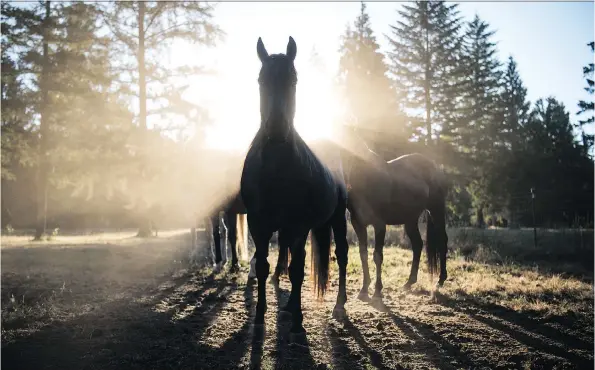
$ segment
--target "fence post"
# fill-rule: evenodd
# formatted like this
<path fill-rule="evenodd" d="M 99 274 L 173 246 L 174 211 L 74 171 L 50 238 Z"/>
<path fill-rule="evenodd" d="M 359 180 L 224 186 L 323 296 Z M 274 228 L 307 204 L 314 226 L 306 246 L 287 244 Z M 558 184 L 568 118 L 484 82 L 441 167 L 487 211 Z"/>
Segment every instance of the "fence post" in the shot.
<path fill-rule="evenodd" d="M 533 225 L 534 247 L 536 250 L 537 246 L 537 238 L 536 227 L 535 208 L 535 203 L 534 205 L 535 195 L 534 189 L 533 186 L 530 190 L 531 195 L 532 211 Z"/>

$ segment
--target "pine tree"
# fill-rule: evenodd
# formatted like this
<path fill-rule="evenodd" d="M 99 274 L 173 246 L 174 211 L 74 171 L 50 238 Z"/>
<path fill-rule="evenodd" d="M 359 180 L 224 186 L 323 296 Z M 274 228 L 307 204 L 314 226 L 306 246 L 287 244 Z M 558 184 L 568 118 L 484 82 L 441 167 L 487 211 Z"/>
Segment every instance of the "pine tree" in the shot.
<path fill-rule="evenodd" d="M 159 117 L 162 122 L 177 116 L 197 120 L 202 112 L 199 107 L 183 99 L 183 93 L 189 87 L 184 82 L 183 77 L 206 72 L 202 67 L 187 65 L 177 68 L 172 68 L 164 62 L 163 55 L 176 39 L 208 46 L 214 45 L 223 32 L 215 25 L 212 19 L 213 6 L 207 3 L 188 1 L 165 2 L 159 1 L 139 1 L 131 2 L 111 1 L 102 7 L 102 19 L 113 37 L 118 41 L 112 59 L 115 63 L 114 68 L 120 72 L 121 80 L 119 87 L 120 93 L 130 95 L 134 101 L 138 101 L 137 124 L 141 128 L 147 131 L 151 117 Z M 140 169 L 138 187 L 148 186 L 152 176 L 161 171 L 157 168 L 152 168 L 149 158 L 151 154 L 146 142 L 151 141 L 147 133 L 147 138 L 139 143 L 136 149 L 144 168 Z M 145 220 L 140 227 L 139 236 L 150 236 L 149 220 Z M 141 203 L 147 204 L 153 202 L 147 200 Z"/>
<path fill-rule="evenodd" d="M 530 117 L 530 103 L 527 99 L 527 91 L 518 72 L 516 61 L 510 55 L 502 79 L 502 89 L 498 101 L 498 106 L 496 110 L 499 114 L 497 122 L 501 125 L 500 137 L 504 145 L 498 153 L 497 167 L 494 169 L 492 186 L 499 195 L 508 212 L 509 225 L 516 227 L 518 223 L 516 217 L 520 210 L 517 200 L 519 195 L 527 193 L 527 188 L 522 182 L 522 175 L 519 170 L 524 160 L 525 155 L 522 149 L 522 141 L 525 140 L 523 131 Z"/>
<path fill-rule="evenodd" d="M 12 30 L 4 40 L 9 47 L 3 49 L 3 61 L 14 57 L 19 81 L 28 81 L 19 86 L 27 97 L 27 124 L 35 127 L 37 149 L 37 216 L 36 239 L 40 239 L 46 231 L 48 208 L 54 207 L 54 213 L 59 212 L 57 207 L 66 205 L 69 192 L 86 184 L 98 183 L 106 187 L 112 186 L 118 175 L 127 172 L 118 170 L 121 161 L 113 160 L 113 152 L 125 153 L 126 149 L 121 129 L 130 125 L 131 121 L 126 109 L 111 90 L 113 76 L 109 72 L 109 40 L 98 36 L 97 13 L 96 4 L 76 3 L 54 3 L 47 1 L 32 7 L 3 6 L 3 24 L 10 24 Z"/>
<path fill-rule="evenodd" d="M 554 226 L 562 223 L 569 227 L 576 217 L 583 218 L 592 217 L 592 206 L 585 207 L 585 204 L 593 204 L 593 162 L 586 157 L 580 145 L 575 138 L 569 116 L 563 104 L 551 97 L 545 100 L 541 99 L 536 102 L 523 133 L 523 139 L 525 161 L 521 163 L 520 171 L 525 189 L 535 188 L 536 194 L 536 205 L 538 217 L 538 223 L 547 226 Z M 525 214 L 525 220 L 528 224 L 529 215 Z"/>
<path fill-rule="evenodd" d="M 465 72 L 465 78 L 462 86 L 461 116 L 459 117 L 457 130 L 453 130 L 459 138 L 458 147 L 466 152 L 469 162 L 468 173 L 473 183 L 473 192 L 477 214 L 477 223 L 483 227 L 483 209 L 489 205 L 495 206 L 499 203 L 493 199 L 496 195 L 490 186 L 494 179 L 491 178 L 499 162 L 499 153 L 506 150 L 502 131 L 501 116 L 496 115 L 498 99 L 500 92 L 500 63 L 496 57 L 496 44 L 491 41 L 494 31 L 489 30 L 489 25 L 476 15 L 472 21 L 468 23 L 463 46 L 462 67 Z"/>
<path fill-rule="evenodd" d="M 370 24 L 370 18 L 366 11 L 366 5 L 362 2 L 360 13 L 352 27 L 348 26 L 343 36 L 340 51 L 341 55 L 339 70 L 339 79 L 347 105 L 353 118 L 357 121 L 359 126 L 373 131 L 396 132 L 400 130 L 399 123 L 399 113 L 394 93 L 391 87 L 391 82 L 387 75 L 387 67 L 384 61 L 384 56 L 379 50 L 379 46 Z"/>
<path fill-rule="evenodd" d="M 593 115 L 594 107 L 594 103 L 592 99 L 589 101 L 580 100 L 578 104 L 580 110 L 576 113 L 579 115 L 588 115 L 587 118 L 578 121 L 577 129 L 578 128 L 583 130 L 581 134 L 583 143 L 587 153 L 593 147 L 594 139 L 593 134 L 586 134 L 584 131 L 584 126 L 595 123 L 595 116 Z M 593 96 L 595 89 L 595 83 L 593 78 L 595 67 L 594 63 L 589 63 L 587 66 L 583 67 L 583 74 L 587 83 L 587 87 L 584 88 L 589 95 Z M 591 42 L 587 44 L 591 49 L 592 53 L 594 51 L 595 43 Z"/>
<path fill-rule="evenodd" d="M 174 41 L 182 40 L 212 47 L 223 33 L 213 22 L 212 17 L 214 6 L 207 3 L 190 1 L 165 2 L 157 1 L 137 1 L 131 2 L 111 1 L 102 7 L 102 19 L 117 43 L 113 50 L 114 67 L 121 75 L 121 92 L 130 94 L 138 100 L 138 126 L 144 128 L 149 128 L 149 117 L 159 115 L 163 119 L 172 114 L 179 114 L 192 117 L 197 114 L 196 107 L 183 100 L 182 95 L 188 86 L 175 82 L 186 76 L 205 72 L 204 67 L 188 65 L 173 69 L 167 64 L 163 55 Z"/>
<path fill-rule="evenodd" d="M 17 167 L 34 165 L 35 161 L 34 151 L 35 145 L 31 122 L 32 118 L 30 106 L 30 97 L 27 89 L 21 77 L 23 73 L 19 68 L 16 58 L 12 54 L 16 29 L 16 22 L 9 22 L 9 16 L 12 7 L 9 3 L 2 2 L 2 39 L 1 43 L 2 51 L 1 98 L 1 140 L 2 152 L 1 161 L 2 167 L 1 174 L 2 180 L 16 180 Z"/>
<path fill-rule="evenodd" d="M 427 146 L 433 144 L 435 135 L 437 142 L 442 132 L 448 134 L 450 122 L 452 121 L 453 105 L 456 101 L 460 70 L 458 64 L 462 40 L 460 33 L 461 23 L 457 4 L 447 4 L 442 1 L 418 1 L 411 5 L 403 5 L 399 13 L 404 20 L 391 27 L 391 35 L 388 39 L 393 51 L 388 55 L 391 61 L 390 69 L 395 81 L 395 86 L 400 97 L 404 98 L 407 113 L 422 110 L 424 115 L 413 120 L 414 139 L 425 140 Z"/>

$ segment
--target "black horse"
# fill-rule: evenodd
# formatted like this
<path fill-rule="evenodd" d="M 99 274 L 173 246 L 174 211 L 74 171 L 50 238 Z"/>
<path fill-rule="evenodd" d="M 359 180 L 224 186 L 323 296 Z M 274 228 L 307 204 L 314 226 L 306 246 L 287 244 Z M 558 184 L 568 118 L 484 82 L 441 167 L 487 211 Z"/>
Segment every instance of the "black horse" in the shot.
<path fill-rule="evenodd" d="M 437 287 L 442 286 L 447 277 L 446 264 L 448 238 L 446 232 L 445 212 L 447 191 L 447 182 L 442 169 L 425 156 L 415 153 L 402 156 L 387 162 L 371 150 L 354 130 L 345 130 L 351 133 L 343 137 L 342 144 L 350 150 L 341 151 L 345 169 L 345 176 L 349 190 L 349 200 L 348 207 L 351 217 L 351 222 L 358 239 L 364 277 L 363 285 L 358 298 L 368 300 L 368 289 L 371 282 L 368 268 L 367 233 L 366 226 L 373 225 L 375 233 L 374 261 L 376 265 L 376 277 L 375 290 L 373 298 L 381 300 L 383 287 L 381 277 L 383 257 L 383 248 L 387 225 L 403 225 L 412 245 L 413 259 L 409 278 L 404 287 L 408 289 L 416 282 L 423 243 L 418 227 L 419 216 L 426 210 L 428 214 L 427 223 L 426 251 L 430 275 L 438 271 L 438 260 L 440 264 L 440 273 Z"/>
<path fill-rule="evenodd" d="M 219 272 L 222 268 L 223 261 L 221 243 L 221 231 L 225 231 L 228 240 L 230 244 L 232 257 L 231 260 L 230 272 L 238 272 L 240 267 L 239 263 L 237 243 L 239 235 L 240 240 L 241 250 L 243 259 L 247 259 L 248 251 L 247 245 L 248 239 L 246 223 L 246 209 L 240 195 L 236 195 L 226 199 L 222 206 L 217 208 L 213 211 L 206 225 L 211 225 L 211 234 L 213 238 L 214 246 L 214 268 L 215 272 Z M 220 213 L 223 212 L 223 223 L 221 224 L 222 219 Z M 225 230 L 220 230 L 222 225 Z"/>
<path fill-rule="evenodd" d="M 240 270 L 237 242 L 241 245 L 242 258 L 246 260 L 248 253 L 248 240 L 249 234 L 246 222 L 247 211 L 239 192 L 229 199 L 226 200 L 222 206 L 215 209 L 206 223 L 211 226 L 210 234 L 212 235 L 214 247 L 214 271 L 217 272 L 221 271 L 223 267 L 223 260 L 221 243 L 222 233 L 226 235 L 231 248 L 232 258 L 230 268 L 230 272 L 234 273 Z M 272 279 L 274 283 L 278 283 L 280 275 L 287 274 L 288 258 L 288 254 L 286 251 L 279 253 L 277 265 Z M 256 255 L 255 253 L 250 262 L 249 279 L 256 279 L 256 274 L 255 269 Z M 223 211 L 223 218 L 220 216 Z"/>
<path fill-rule="evenodd" d="M 286 54 L 268 54 L 260 37 L 257 44 L 257 52 L 262 65 L 259 75 L 261 125 L 251 144 L 245 159 L 241 180 L 241 195 L 248 212 L 248 226 L 256 247 L 256 272 L 258 283 L 258 297 L 255 324 L 263 324 L 266 307 L 266 280 L 269 274 L 268 245 L 272 234 L 277 230 L 280 248 L 290 249 L 292 259 L 289 268 L 289 275 L 292 286 L 289 301 L 283 309 L 292 314 L 292 333 L 304 332 L 301 305 L 301 288 L 303 283 L 306 251 L 305 245 L 308 234 L 312 229 L 312 274 L 318 295 L 324 294 L 327 288 L 332 227 L 336 244 L 336 253 L 340 274 L 339 293 L 334 311 L 335 315 L 344 314 L 344 305 L 346 301 L 346 273 L 348 246 L 346 236 L 346 189 L 318 159 L 295 130 L 294 124 L 297 75 L 294 64 L 297 49 L 295 41 L 290 36 Z"/>

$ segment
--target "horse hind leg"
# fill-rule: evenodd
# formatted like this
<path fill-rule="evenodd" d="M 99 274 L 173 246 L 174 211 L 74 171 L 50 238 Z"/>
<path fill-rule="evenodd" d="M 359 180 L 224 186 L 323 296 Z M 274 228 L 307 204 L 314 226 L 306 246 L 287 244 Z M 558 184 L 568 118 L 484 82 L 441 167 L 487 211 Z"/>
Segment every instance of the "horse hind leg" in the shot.
<path fill-rule="evenodd" d="M 222 265 L 221 237 L 220 232 L 220 225 L 219 214 L 217 213 L 216 215 L 211 217 L 210 221 L 212 230 L 212 235 L 214 246 L 214 272 L 217 273 L 221 271 Z"/>
<path fill-rule="evenodd" d="M 446 232 L 445 209 L 444 203 L 442 202 L 437 206 L 430 209 L 430 216 L 428 219 L 428 232 L 427 237 L 428 249 L 435 250 L 436 249 L 440 265 L 440 272 L 439 279 L 436 286 L 437 288 L 442 287 L 447 278 L 447 271 L 446 266 L 448 237 Z"/>
<path fill-rule="evenodd" d="M 373 297 L 374 301 L 375 300 L 381 301 L 383 296 L 382 293 L 383 284 L 382 283 L 382 273 L 383 253 L 383 249 L 385 241 L 386 231 L 386 224 L 379 224 L 374 226 L 375 234 L 375 245 L 374 254 L 373 258 L 375 263 L 376 269 L 376 274 L 375 291 Z"/>
<path fill-rule="evenodd" d="M 333 216 L 332 227 L 335 243 L 335 253 L 339 267 L 339 290 L 336 303 L 333 312 L 333 317 L 338 320 L 342 320 L 346 317 L 345 304 L 347 300 L 346 285 L 346 269 L 348 261 L 348 248 L 349 248 L 347 240 L 347 222 L 345 214 L 345 207 L 339 207 Z"/>
<path fill-rule="evenodd" d="M 368 242 L 366 226 L 363 224 L 352 214 L 351 222 L 357 237 L 359 246 L 359 252 L 362 266 L 363 274 L 363 284 L 359 294 L 357 298 L 364 301 L 368 301 L 369 299 L 368 291 L 371 281 L 369 273 L 368 260 Z"/>
<path fill-rule="evenodd" d="M 239 263 L 237 247 L 237 221 L 236 214 L 229 212 L 225 212 L 225 225 L 227 229 L 227 237 L 230 244 L 231 252 L 232 256 L 231 261 L 230 272 L 234 273 L 239 271 Z"/>
<path fill-rule="evenodd" d="M 411 286 L 417 282 L 417 278 L 421 254 L 423 247 L 423 241 L 421 237 L 416 218 L 416 220 L 405 224 L 405 230 L 410 240 L 412 245 L 413 255 L 413 259 L 411 267 L 410 275 L 408 280 L 403 287 L 403 288 L 407 290 L 411 288 Z"/>
<path fill-rule="evenodd" d="M 278 239 L 279 248 L 278 249 L 278 257 L 276 265 L 275 270 L 271 279 L 271 283 L 278 286 L 280 276 L 288 274 L 288 261 L 289 249 L 282 245 L 280 239 Z"/>

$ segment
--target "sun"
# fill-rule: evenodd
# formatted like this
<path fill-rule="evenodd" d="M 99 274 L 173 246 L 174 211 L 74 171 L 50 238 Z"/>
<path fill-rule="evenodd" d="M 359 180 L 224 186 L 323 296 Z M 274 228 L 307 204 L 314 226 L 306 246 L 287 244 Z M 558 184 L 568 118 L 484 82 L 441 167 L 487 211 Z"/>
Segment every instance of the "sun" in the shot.
<path fill-rule="evenodd" d="M 200 85 L 201 90 L 209 92 L 207 96 L 203 95 L 200 99 L 208 110 L 212 121 L 206 132 L 206 146 L 213 149 L 235 151 L 242 151 L 247 149 L 259 126 L 260 121 L 258 85 L 255 78 L 259 65 L 246 68 L 221 70 L 217 75 L 209 79 L 203 79 Z M 295 127 L 304 140 L 308 141 L 331 137 L 333 133 L 333 124 L 342 113 L 341 106 L 331 78 L 315 68 L 306 66 L 299 70 L 299 78 L 297 87 Z"/>

